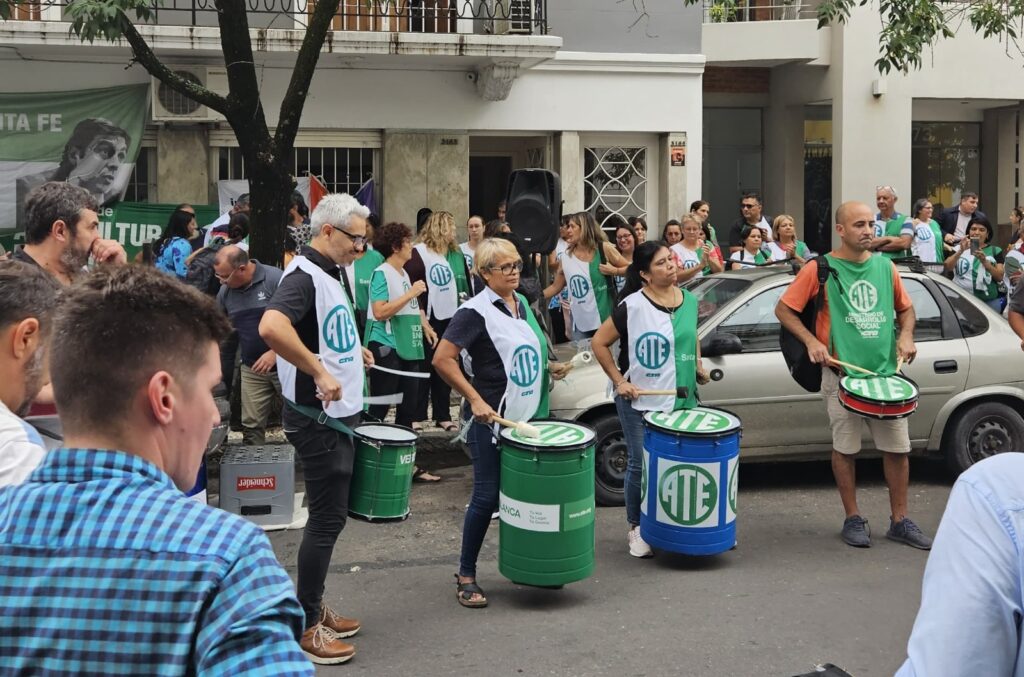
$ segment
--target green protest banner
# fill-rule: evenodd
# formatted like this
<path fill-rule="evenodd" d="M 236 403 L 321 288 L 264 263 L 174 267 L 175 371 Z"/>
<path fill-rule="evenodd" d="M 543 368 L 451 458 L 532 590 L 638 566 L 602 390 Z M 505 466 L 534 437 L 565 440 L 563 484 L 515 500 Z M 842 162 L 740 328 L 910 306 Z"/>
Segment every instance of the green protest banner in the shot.
<path fill-rule="evenodd" d="M 177 205 L 171 204 L 120 202 L 111 207 L 102 208 L 100 214 L 100 227 L 103 238 L 115 240 L 124 245 L 130 261 L 141 250 L 144 243 L 155 241 L 162 233 Z M 210 224 L 219 216 L 218 206 L 214 205 L 192 205 L 195 211 L 197 224 Z"/>
<path fill-rule="evenodd" d="M 147 115 L 148 84 L 88 90 L 0 94 L 0 242 L 7 248 L 23 239 L 24 217 L 22 208 L 25 198 L 32 189 L 48 181 L 65 181 L 82 187 L 89 191 L 101 206 L 113 204 L 122 197 L 134 168 Z"/>

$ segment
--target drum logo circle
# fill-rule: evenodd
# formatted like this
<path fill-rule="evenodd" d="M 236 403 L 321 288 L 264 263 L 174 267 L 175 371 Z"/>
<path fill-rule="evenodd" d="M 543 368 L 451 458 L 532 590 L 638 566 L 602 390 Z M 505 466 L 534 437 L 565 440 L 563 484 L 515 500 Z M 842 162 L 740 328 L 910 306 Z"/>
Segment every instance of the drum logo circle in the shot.
<path fill-rule="evenodd" d="M 733 465 L 729 476 L 728 493 L 728 499 L 730 508 L 733 513 L 736 514 L 738 491 L 738 460 Z"/>
<path fill-rule="evenodd" d="M 535 425 L 540 431 L 539 441 L 548 446 L 567 446 L 583 442 L 586 436 L 583 430 L 575 427 L 559 423 L 536 423 Z M 518 436 L 518 431 L 512 434 Z M 526 438 L 519 437 L 522 439 L 530 439 Z"/>
<path fill-rule="evenodd" d="M 429 276 L 434 285 L 441 287 L 448 285 L 452 279 L 452 270 L 447 266 L 436 262 L 430 269 Z"/>
<path fill-rule="evenodd" d="M 863 313 L 867 313 L 874 309 L 878 301 L 878 294 L 876 288 L 869 282 L 865 280 L 859 280 L 851 286 L 848 297 L 850 303 L 856 311 Z"/>
<path fill-rule="evenodd" d="M 532 346 L 525 345 L 517 348 L 512 356 L 510 376 L 514 384 L 522 388 L 531 387 L 536 381 L 540 372 L 540 361 L 538 353 Z"/>
<path fill-rule="evenodd" d="M 353 349 L 357 342 L 357 333 L 349 309 L 343 305 L 338 305 L 328 313 L 323 326 L 323 337 L 328 347 L 336 353 L 344 353 Z"/>
<path fill-rule="evenodd" d="M 638 362 L 646 369 L 659 369 L 668 361 L 670 350 L 668 339 L 663 335 L 657 332 L 647 332 L 640 336 L 635 343 L 634 348 Z"/>
<path fill-rule="evenodd" d="M 583 275 L 573 275 L 569 281 L 570 292 L 574 298 L 579 300 L 584 298 L 590 290 L 590 283 Z"/>
<path fill-rule="evenodd" d="M 718 487 L 714 476 L 702 467 L 690 464 L 678 464 L 670 467 L 660 475 L 658 486 L 658 499 L 663 510 L 674 522 L 684 526 L 692 526 L 700 524 L 710 517 L 718 504 Z"/>
<path fill-rule="evenodd" d="M 646 502 L 647 494 L 649 471 L 648 467 L 649 463 L 648 453 L 645 450 L 643 457 L 641 483 L 640 485 L 641 489 L 641 506 Z"/>

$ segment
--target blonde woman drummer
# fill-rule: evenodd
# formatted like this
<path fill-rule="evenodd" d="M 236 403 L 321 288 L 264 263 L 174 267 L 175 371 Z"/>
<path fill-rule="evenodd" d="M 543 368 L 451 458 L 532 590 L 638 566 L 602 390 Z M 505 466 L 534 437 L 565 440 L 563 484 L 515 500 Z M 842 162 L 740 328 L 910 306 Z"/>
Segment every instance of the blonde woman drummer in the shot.
<path fill-rule="evenodd" d="M 601 324 L 610 316 L 614 304 L 615 288 L 609 277 L 625 274 L 629 264 L 612 244 L 589 212 L 578 212 L 571 217 L 566 234 L 567 249 L 562 259 L 562 264 L 553 281 L 543 292 L 545 299 L 549 299 L 568 287 L 573 328 L 571 340 L 583 342 L 590 339 Z"/>
<path fill-rule="evenodd" d="M 628 453 L 625 487 L 629 553 L 635 557 L 649 557 L 653 554 L 649 545 L 641 538 L 639 529 L 640 517 L 643 440 L 643 413 L 647 411 L 671 411 L 697 406 L 696 385 L 709 381 L 703 369 L 697 337 L 697 299 L 692 293 L 676 286 L 678 270 L 670 249 L 660 242 L 647 242 L 637 248 L 628 271 L 622 297 L 611 316 L 598 330 L 592 341 L 593 354 L 612 381 L 615 392 L 615 404 L 622 426 Z M 674 395 L 640 395 L 639 390 L 666 390 L 685 389 L 685 398 Z M 620 339 L 622 347 L 616 364 L 609 347 Z"/>
<path fill-rule="evenodd" d="M 514 245 L 506 240 L 488 237 L 478 245 L 475 254 L 475 270 L 487 287 L 457 310 L 435 353 L 432 365 L 446 381 L 465 398 L 473 419 L 468 432 L 468 443 L 473 465 L 474 481 L 471 499 L 465 516 L 459 572 L 457 576 L 457 599 L 464 607 L 477 608 L 487 605 L 486 595 L 476 582 L 476 565 L 479 551 L 493 514 L 498 508 L 500 457 L 492 419 L 496 414 L 515 421 L 525 421 L 548 415 L 549 375 L 557 378 L 564 374 L 565 364 L 548 363 L 547 341 L 525 298 L 516 292 L 523 263 Z M 472 380 L 467 380 L 459 364 L 459 355 L 465 349 L 472 361 Z"/>

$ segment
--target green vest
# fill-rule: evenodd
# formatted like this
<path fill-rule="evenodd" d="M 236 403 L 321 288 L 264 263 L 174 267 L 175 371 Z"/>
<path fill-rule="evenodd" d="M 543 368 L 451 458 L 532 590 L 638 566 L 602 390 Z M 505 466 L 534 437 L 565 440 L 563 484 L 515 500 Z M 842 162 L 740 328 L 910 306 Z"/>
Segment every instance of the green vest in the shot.
<path fill-rule="evenodd" d="M 589 265 L 590 282 L 592 286 L 601 322 L 607 320 L 611 315 L 613 307 L 613 297 L 611 292 L 608 287 L 607 277 L 601 273 L 599 268 L 603 253 L 596 250 Z M 599 242 L 597 246 L 602 247 L 603 243 Z"/>
<path fill-rule="evenodd" d="M 466 260 L 461 250 L 457 248 L 453 251 L 447 251 L 445 257 L 452 271 L 456 281 L 456 287 L 460 298 L 459 303 L 462 304 L 462 293 L 469 297 L 470 291 L 469 282 L 466 270 Z"/>
<path fill-rule="evenodd" d="M 357 309 L 366 312 L 368 304 L 370 280 L 374 270 L 384 262 L 384 258 L 377 250 L 367 250 L 363 256 L 353 262 L 355 286 L 354 293 L 355 297 L 354 301 Z"/>
<path fill-rule="evenodd" d="M 837 274 L 829 276 L 826 287 L 830 324 L 829 351 L 841 360 L 882 375 L 893 375 L 896 371 L 896 355 L 893 265 L 888 258 L 872 256 L 862 263 L 855 263 L 826 254 L 829 267 Z M 849 375 L 864 376 L 860 372 L 844 368 Z"/>
<path fill-rule="evenodd" d="M 971 280 L 973 284 L 973 291 L 976 297 L 986 302 L 996 299 L 998 295 L 998 285 L 981 264 L 980 256 L 972 256 L 973 261 L 971 265 Z M 983 254 L 994 262 L 1002 250 L 998 247 L 990 245 L 981 249 Z M 964 261 L 966 257 L 962 256 L 957 262 L 958 266 Z"/>
<path fill-rule="evenodd" d="M 901 233 L 906 217 L 898 212 L 893 217 L 886 222 L 885 229 L 883 235 L 891 237 L 899 237 Z M 890 259 L 901 258 L 906 256 L 910 253 L 906 250 L 899 250 L 897 251 L 891 251 L 879 252 L 884 256 Z"/>
<path fill-rule="evenodd" d="M 697 297 L 687 290 L 682 289 L 683 303 L 671 316 L 674 339 L 674 355 L 676 387 L 687 387 L 688 398 L 684 399 L 676 397 L 674 409 L 692 409 L 699 404 L 697 397 L 696 368 L 698 306 Z"/>
<path fill-rule="evenodd" d="M 540 360 L 541 376 L 540 380 L 541 396 L 536 413 L 533 418 L 547 418 L 550 414 L 549 403 L 550 381 L 551 377 L 548 367 L 548 361 L 547 338 L 540 326 L 527 300 L 523 295 L 516 293 L 516 295 L 526 310 L 526 321 L 537 337 L 540 345 Z"/>

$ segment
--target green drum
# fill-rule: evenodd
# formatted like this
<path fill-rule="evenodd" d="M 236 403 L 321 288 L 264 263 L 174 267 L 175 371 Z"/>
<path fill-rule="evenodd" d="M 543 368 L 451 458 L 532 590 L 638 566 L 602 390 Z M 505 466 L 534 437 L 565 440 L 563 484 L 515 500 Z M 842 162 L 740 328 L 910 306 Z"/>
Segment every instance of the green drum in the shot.
<path fill-rule="evenodd" d="M 356 455 L 350 490 L 349 515 L 370 521 L 406 519 L 409 513 L 409 498 L 415 461 L 417 434 L 408 428 L 391 424 L 373 423 L 355 426 Z"/>
<path fill-rule="evenodd" d="M 525 438 L 512 429 L 504 429 L 500 436 L 501 465 L 500 474 L 500 525 L 499 572 L 513 582 L 537 586 L 559 586 L 586 578 L 593 572 L 594 563 L 595 531 L 594 458 L 596 434 L 591 428 L 562 420 L 541 420 L 529 422 L 541 432 L 538 439 Z"/>

